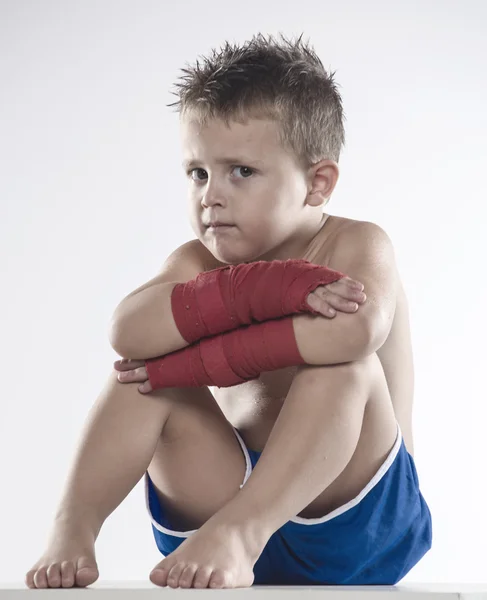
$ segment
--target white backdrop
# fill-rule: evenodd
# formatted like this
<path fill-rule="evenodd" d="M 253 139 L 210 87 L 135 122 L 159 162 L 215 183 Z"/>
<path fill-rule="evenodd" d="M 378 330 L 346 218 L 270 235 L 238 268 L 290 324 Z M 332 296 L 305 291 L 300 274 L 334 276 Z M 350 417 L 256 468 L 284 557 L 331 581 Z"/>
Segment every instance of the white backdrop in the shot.
<path fill-rule="evenodd" d="M 4 0 L 0 2 L 0 52 L 1 352 L 2 382 L 0 428 L 1 507 L 0 514 L 0 582 L 17 582 L 41 555 L 84 419 L 106 380 L 116 356 L 108 341 L 109 318 L 122 297 L 154 276 L 171 250 L 194 236 L 186 217 L 186 182 L 180 163 L 177 115 L 164 105 L 175 100 L 169 91 L 182 66 L 227 40 L 244 41 L 257 32 L 309 36 L 326 68 L 336 69 L 346 112 L 347 146 L 340 162 L 342 176 L 326 210 L 332 214 L 377 222 L 391 235 L 410 304 L 416 375 L 414 420 L 416 460 L 421 486 L 434 518 L 434 547 L 403 581 L 476 582 L 487 580 L 486 536 L 485 358 L 487 284 L 481 256 L 487 256 L 485 238 L 487 94 L 485 72 L 487 8 L 481 0 L 447 1 L 370 2 L 301 0 L 293 5 L 274 0 L 230 4 L 221 0 L 173 2 L 142 0 Z M 154 543 L 140 483 L 104 525 L 96 547 L 101 579 L 145 579 L 161 557 Z"/>

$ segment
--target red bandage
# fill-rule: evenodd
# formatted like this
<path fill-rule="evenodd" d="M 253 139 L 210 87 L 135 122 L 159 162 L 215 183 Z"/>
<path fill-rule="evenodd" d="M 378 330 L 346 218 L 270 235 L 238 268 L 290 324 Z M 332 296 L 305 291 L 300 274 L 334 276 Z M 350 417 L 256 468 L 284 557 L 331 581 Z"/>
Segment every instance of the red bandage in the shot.
<path fill-rule="evenodd" d="M 171 304 L 175 322 L 183 338 L 190 344 L 202 338 L 211 336 L 256 322 L 261 322 L 303 312 L 319 315 L 320 313 L 308 305 L 306 301 L 307 296 L 319 286 L 328 284 L 345 277 L 343 273 L 299 259 L 260 261 L 235 265 L 230 265 L 199 274 L 196 278 L 186 283 L 178 283 L 172 291 Z"/>
<path fill-rule="evenodd" d="M 275 370 L 286 367 L 305 364 L 297 346 L 292 317 L 273 320 L 240 328 L 214 337 L 203 339 L 196 344 L 161 357 L 146 360 L 145 365 L 152 389 L 167 387 L 200 387 L 204 385 L 222 387 L 228 387 L 257 378 L 261 372 Z"/>

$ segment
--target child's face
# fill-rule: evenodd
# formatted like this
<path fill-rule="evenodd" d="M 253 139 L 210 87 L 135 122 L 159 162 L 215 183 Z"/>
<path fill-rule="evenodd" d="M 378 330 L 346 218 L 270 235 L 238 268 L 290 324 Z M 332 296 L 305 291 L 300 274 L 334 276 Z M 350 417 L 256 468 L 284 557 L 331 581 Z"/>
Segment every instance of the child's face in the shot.
<path fill-rule="evenodd" d="M 211 120 L 205 128 L 189 115 L 181 117 L 181 135 L 183 163 L 189 186 L 189 211 L 191 225 L 197 237 L 220 262 L 229 263 L 252 261 L 269 256 L 273 258 L 273 250 L 292 239 L 303 222 L 308 186 L 305 170 L 299 166 L 296 158 L 281 145 L 278 136 L 278 125 L 275 121 L 251 119 L 245 124 L 231 123 L 229 128 L 221 120 Z M 208 229 L 207 223 L 217 220 L 234 226 L 222 229 Z"/>

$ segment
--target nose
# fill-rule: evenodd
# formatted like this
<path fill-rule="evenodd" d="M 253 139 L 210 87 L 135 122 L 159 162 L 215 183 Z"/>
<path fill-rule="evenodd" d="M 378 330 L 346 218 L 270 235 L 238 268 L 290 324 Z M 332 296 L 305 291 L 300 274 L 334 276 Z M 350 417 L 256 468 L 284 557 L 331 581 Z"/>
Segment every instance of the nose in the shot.
<path fill-rule="evenodd" d="M 216 185 L 215 182 L 208 181 L 205 192 L 202 197 L 201 201 L 202 207 L 209 207 L 217 205 L 222 206 L 226 206 L 226 203 L 224 195 L 222 192 L 221 187 Z"/>

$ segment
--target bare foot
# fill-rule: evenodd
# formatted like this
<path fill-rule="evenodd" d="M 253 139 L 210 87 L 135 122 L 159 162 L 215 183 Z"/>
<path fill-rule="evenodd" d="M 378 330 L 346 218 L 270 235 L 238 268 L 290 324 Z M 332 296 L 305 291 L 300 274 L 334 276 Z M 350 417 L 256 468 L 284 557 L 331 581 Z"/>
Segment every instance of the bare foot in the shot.
<path fill-rule="evenodd" d="M 243 535 L 234 528 L 208 526 L 208 522 L 187 539 L 173 552 L 161 561 L 150 574 L 150 580 L 154 585 L 187 588 L 227 588 L 250 587 L 254 580 L 253 567 L 259 555 L 249 551 L 249 547 Z"/>
<path fill-rule="evenodd" d="M 47 548 L 43 555 L 28 572 L 25 577 L 25 584 L 30 588 L 58 588 L 85 587 L 96 581 L 99 576 L 95 555 L 95 538 L 92 531 L 85 526 L 70 524 L 55 524 L 52 531 Z"/>

